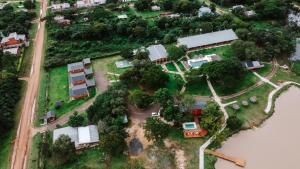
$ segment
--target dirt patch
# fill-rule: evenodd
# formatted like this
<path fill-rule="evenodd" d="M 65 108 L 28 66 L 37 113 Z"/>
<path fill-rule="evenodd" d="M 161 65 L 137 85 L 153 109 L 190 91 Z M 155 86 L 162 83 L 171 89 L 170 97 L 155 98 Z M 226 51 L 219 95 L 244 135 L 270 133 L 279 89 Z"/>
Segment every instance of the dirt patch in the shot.
<path fill-rule="evenodd" d="M 164 142 L 166 147 L 175 151 L 175 155 L 176 165 L 178 169 L 185 169 L 186 165 L 186 163 L 185 152 L 181 149 L 172 141 L 168 139 L 167 138 Z"/>
<path fill-rule="evenodd" d="M 95 73 L 95 77 L 97 89 L 101 92 L 105 91 L 107 90 L 109 85 L 110 85 L 110 83 L 106 77 L 104 72 L 99 70 L 98 69 Z"/>

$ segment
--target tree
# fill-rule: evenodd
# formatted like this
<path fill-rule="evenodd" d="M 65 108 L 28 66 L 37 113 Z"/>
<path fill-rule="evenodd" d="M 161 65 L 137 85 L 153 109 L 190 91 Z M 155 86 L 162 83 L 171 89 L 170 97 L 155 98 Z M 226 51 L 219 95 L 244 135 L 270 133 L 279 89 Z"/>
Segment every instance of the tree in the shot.
<path fill-rule="evenodd" d="M 145 169 L 143 162 L 139 160 L 129 160 L 126 164 L 122 169 Z"/>
<path fill-rule="evenodd" d="M 23 7 L 29 10 L 34 9 L 35 9 L 36 5 L 35 7 L 35 0 L 25 0 L 23 4 L 25 6 Z"/>
<path fill-rule="evenodd" d="M 147 0 L 139 0 L 135 2 L 135 8 L 140 11 L 142 11 L 150 9 L 151 5 L 151 2 L 153 1 Z"/>
<path fill-rule="evenodd" d="M 164 10 L 171 10 L 173 7 L 173 0 L 162 0 L 161 3 L 162 6 Z"/>
<path fill-rule="evenodd" d="M 130 95 L 130 97 L 129 97 L 132 102 L 138 107 L 144 109 L 142 108 L 147 108 L 153 101 L 152 97 L 146 93 L 140 90 L 137 89 L 133 91 Z"/>
<path fill-rule="evenodd" d="M 238 40 L 234 42 L 233 42 L 231 47 L 233 51 L 233 55 L 241 60 L 256 60 L 263 59 L 264 57 L 264 52 L 261 48 L 257 47 L 255 43 L 250 41 L 246 41 Z"/>
<path fill-rule="evenodd" d="M 129 59 L 130 60 L 134 57 L 133 50 L 132 49 L 127 47 L 128 48 L 124 48 L 121 52 L 121 56 L 125 59 Z"/>
<path fill-rule="evenodd" d="M 181 58 L 186 54 L 186 48 L 184 46 L 180 46 L 178 47 L 174 45 L 173 45 L 169 47 L 168 46 L 167 52 L 168 50 L 168 56 L 170 60 L 172 60 L 176 61 Z"/>
<path fill-rule="evenodd" d="M 83 116 L 78 114 L 79 113 L 75 111 L 73 114 L 73 115 L 70 116 L 68 123 L 70 126 L 75 127 L 83 126 L 84 124 L 84 118 Z"/>
<path fill-rule="evenodd" d="M 224 60 L 212 62 L 207 63 L 201 66 L 202 67 L 198 70 L 194 70 L 196 71 L 191 73 L 195 76 L 207 75 L 212 82 L 220 86 L 224 93 L 235 87 L 240 81 L 244 76 L 245 72 L 245 70 L 240 63 L 240 61 L 236 59 L 227 59 L 225 60 Z M 204 77 L 206 76 L 201 76 Z"/>
<path fill-rule="evenodd" d="M 70 137 L 66 135 L 61 135 L 54 143 L 52 148 L 53 156 L 58 164 L 64 164 L 69 161 L 69 160 L 75 156 L 75 146 L 73 142 L 72 142 Z"/>
<path fill-rule="evenodd" d="M 172 103 L 173 101 L 173 97 L 172 95 L 167 88 L 161 88 L 157 90 L 154 94 L 154 98 L 156 102 L 161 104 L 163 106 L 169 104 L 167 103 L 171 101 Z"/>
<path fill-rule="evenodd" d="M 163 143 L 163 139 L 167 137 L 169 132 L 169 126 L 163 122 L 161 121 L 157 118 L 147 118 L 146 121 L 146 123 L 144 127 L 145 131 L 145 137 L 149 140 L 153 140 L 155 144 L 159 144 L 159 145 Z"/>
<path fill-rule="evenodd" d="M 261 18 L 268 19 L 284 19 L 286 16 L 291 5 L 290 2 L 292 1 L 282 0 L 261 0 L 261 1 L 255 4 L 255 10 L 259 15 Z"/>
<path fill-rule="evenodd" d="M 100 138 L 100 146 L 105 152 L 111 156 L 116 155 L 122 154 L 124 150 L 125 151 L 127 147 L 127 145 L 125 139 L 126 139 L 128 135 L 125 131 L 124 129 L 121 129 L 117 126 L 111 126 L 103 133 L 102 134 Z"/>
<path fill-rule="evenodd" d="M 180 101 L 180 105 L 179 105 L 181 108 L 181 110 L 185 110 L 186 112 L 190 112 L 192 107 L 194 106 L 196 102 L 195 98 L 191 95 L 187 94 L 186 94 L 182 96 Z"/>
<path fill-rule="evenodd" d="M 222 120 L 223 114 L 220 110 L 219 106 L 214 102 L 208 102 L 208 103 L 205 109 L 204 108 L 204 113 L 201 115 L 200 120 L 200 126 L 206 129 L 209 133 L 213 134 L 219 130 L 221 128 L 222 124 Z"/>
<path fill-rule="evenodd" d="M 234 116 L 230 116 L 227 120 L 227 127 L 231 130 L 233 131 L 237 131 L 241 128 L 243 124 L 242 119 L 241 121 L 238 117 Z"/>

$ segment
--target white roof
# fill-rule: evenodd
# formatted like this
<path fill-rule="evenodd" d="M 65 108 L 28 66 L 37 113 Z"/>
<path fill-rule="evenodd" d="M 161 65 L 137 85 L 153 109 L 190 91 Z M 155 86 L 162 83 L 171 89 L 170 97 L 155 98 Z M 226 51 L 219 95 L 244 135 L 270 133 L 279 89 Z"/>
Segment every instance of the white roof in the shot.
<path fill-rule="evenodd" d="M 152 45 L 147 48 L 147 49 L 149 52 L 149 59 L 152 61 L 154 61 L 162 59 L 167 58 L 168 55 L 166 50 L 164 46 L 160 44 L 158 45 Z"/>
<path fill-rule="evenodd" d="M 116 16 L 120 19 L 127 19 L 129 17 L 125 14 L 121 15 Z"/>
<path fill-rule="evenodd" d="M 10 33 L 8 37 L 4 37 L 1 41 L 1 43 L 5 43 L 9 41 L 9 39 L 13 38 L 17 40 L 21 40 L 26 41 L 26 38 L 24 34 L 18 34 L 15 32 L 11 33 Z"/>
<path fill-rule="evenodd" d="M 203 46 L 212 45 L 218 43 L 226 42 L 231 41 L 238 39 L 237 35 L 235 33 L 232 29 L 227 29 L 229 30 L 224 30 L 216 32 L 209 33 L 197 35 L 181 38 L 178 39 L 178 43 L 181 45 L 187 46 L 187 48 L 194 48 Z"/>
<path fill-rule="evenodd" d="M 13 48 L 3 49 L 3 53 L 8 53 L 12 54 L 17 55 L 18 53 L 19 48 L 17 47 Z"/>
<path fill-rule="evenodd" d="M 199 11 L 198 15 L 200 16 L 203 16 L 204 14 L 208 14 L 212 13 L 211 9 L 208 7 L 204 7 L 204 6 L 200 8 L 199 9 L 198 13 Z"/>
<path fill-rule="evenodd" d="M 84 144 L 94 143 L 99 141 L 99 137 L 98 130 L 96 125 L 88 125 L 90 126 L 80 127 L 66 127 L 58 129 L 55 129 L 53 132 L 53 142 L 54 142 L 62 135 L 68 135 L 71 139 L 71 141 L 75 143 L 75 147 L 78 147 L 79 145 Z"/>

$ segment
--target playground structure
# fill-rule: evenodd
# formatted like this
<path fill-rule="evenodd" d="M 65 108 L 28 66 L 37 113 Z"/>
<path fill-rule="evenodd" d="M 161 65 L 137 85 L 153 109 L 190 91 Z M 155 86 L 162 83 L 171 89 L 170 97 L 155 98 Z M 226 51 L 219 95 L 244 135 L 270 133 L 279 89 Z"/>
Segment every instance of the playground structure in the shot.
<path fill-rule="evenodd" d="M 238 166 L 243 167 L 247 166 L 246 165 L 246 161 L 245 160 L 230 156 L 229 156 L 217 151 L 214 151 L 206 149 L 205 151 L 206 153 L 217 157 L 234 163 Z"/>

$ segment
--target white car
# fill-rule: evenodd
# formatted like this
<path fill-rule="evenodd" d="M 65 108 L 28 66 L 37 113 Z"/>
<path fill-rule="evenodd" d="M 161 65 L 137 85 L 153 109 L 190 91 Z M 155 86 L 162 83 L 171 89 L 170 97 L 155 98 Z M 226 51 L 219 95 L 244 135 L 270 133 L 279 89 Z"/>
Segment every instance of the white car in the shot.
<path fill-rule="evenodd" d="M 152 117 L 159 117 L 160 116 L 160 112 L 152 112 Z"/>

